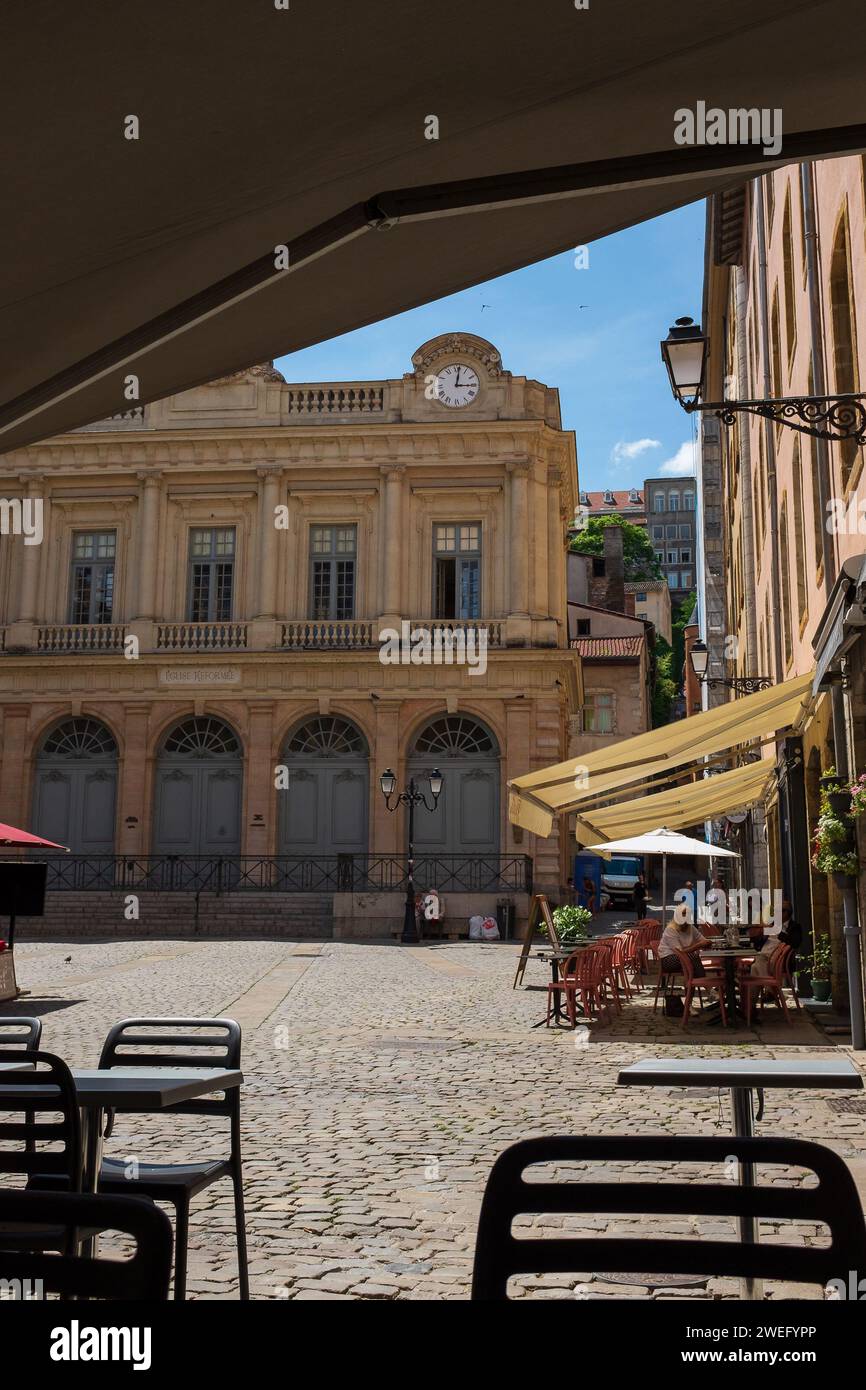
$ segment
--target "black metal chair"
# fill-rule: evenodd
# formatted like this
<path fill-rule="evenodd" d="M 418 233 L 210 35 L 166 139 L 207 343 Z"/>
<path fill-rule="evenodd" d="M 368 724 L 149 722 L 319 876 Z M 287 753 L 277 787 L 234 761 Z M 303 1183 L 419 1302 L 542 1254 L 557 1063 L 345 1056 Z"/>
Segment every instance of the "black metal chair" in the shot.
<path fill-rule="evenodd" d="M 137 1198 L 61 1192 L 4 1192 L 0 1192 L 0 1234 L 8 1232 L 20 1248 L 0 1250 L 0 1278 L 21 1281 L 22 1287 L 31 1287 L 34 1280 L 42 1281 L 42 1292 L 96 1299 L 152 1301 L 167 1300 L 172 1263 L 172 1235 L 170 1219 L 151 1202 Z M 136 1252 L 130 1259 L 85 1258 L 74 1252 L 76 1232 L 85 1228 L 119 1232 L 135 1238 Z M 30 1232 L 44 1227 L 58 1229 L 63 1233 L 62 1254 L 51 1254 L 28 1247 Z"/>
<path fill-rule="evenodd" d="M 34 1051 L 39 1048 L 42 1031 L 42 1021 L 37 1017 L 0 1017 L 0 1050 L 8 1048 L 22 1048 L 26 1051 Z"/>
<path fill-rule="evenodd" d="M 791 1139 L 723 1137 L 637 1137 L 558 1137 L 527 1140 L 510 1147 L 496 1160 L 487 1182 L 479 1220 L 472 1289 L 473 1300 L 506 1300 L 509 1277 L 520 1274 L 569 1273 L 589 1269 L 609 1273 L 698 1274 L 826 1285 L 832 1279 L 866 1268 L 866 1226 L 854 1181 L 844 1162 L 831 1150 L 813 1143 Z M 828 1246 L 801 1247 L 786 1243 L 746 1243 L 736 1240 L 595 1237 L 515 1238 L 511 1230 L 515 1216 L 550 1213 L 725 1216 L 742 1220 L 814 1221 L 829 1226 L 831 1241 Z M 687 1163 L 722 1167 L 733 1156 L 743 1165 L 778 1164 L 811 1169 L 819 1179 L 817 1187 L 743 1186 L 734 1181 L 628 1182 L 561 1179 L 526 1183 L 523 1172 L 532 1165 L 624 1161 L 674 1166 Z"/>
<path fill-rule="evenodd" d="M 29 1181 L 37 1177 L 72 1193 L 80 1192 L 82 1159 L 79 1109 L 74 1080 L 65 1062 L 52 1054 L 28 1049 L 26 1070 L 0 1070 L 0 1175 L 22 1175 Z M 64 1247 L 66 1234 L 63 1230 L 38 1227 L 23 1232 L 18 1222 L 14 1231 L 7 1232 L 0 1222 L 0 1249 L 15 1243 L 16 1247 L 59 1249 Z M 0 1052 L 0 1061 L 19 1061 L 23 1056 L 20 1048 Z"/>
<path fill-rule="evenodd" d="M 163 1113 L 228 1117 L 230 1122 L 230 1152 L 228 1158 L 177 1164 L 139 1163 L 135 1177 L 126 1177 L 127 1164 L 121 1159 L 104 1158 L 100 1173 L 99 1191 L 111 1194 L 138 1194 L 172 1203 L 176 1212 L 175 1299 L 184 1299 L 186 1292 L 189 1214 L 191 1199 L 214 1183 L 228 1176 L 233 1183 L 237 1240 L 240 1298 L 249 1299 L 249 1290 L 241 1156 L 239 1088 L 233 1088 L 220 1097 L 205 1097 L 173 1106 Z M 147 1066 L 161 1067 L 240 1069 L 242 1029 L 232 1019 L 126 1019 L 113 1026 L 102 1049 L 99 1068 Z M 111 1132 L 111 1119 L 106 1134 Z"/>

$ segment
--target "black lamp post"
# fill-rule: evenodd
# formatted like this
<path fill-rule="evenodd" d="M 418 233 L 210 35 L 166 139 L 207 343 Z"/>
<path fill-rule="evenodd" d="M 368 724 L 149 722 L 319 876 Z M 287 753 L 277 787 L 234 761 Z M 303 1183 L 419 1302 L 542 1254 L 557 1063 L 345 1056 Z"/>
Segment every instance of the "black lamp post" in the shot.
<path fill-rule="evenodd" d="M 739 694 L 751 694 L 770 687 L 776 684 L 771 676 L 737 676 L 730 678 L 709 678 L 707 674 L 709 654 L 705 642 L 698 640 L 691 646 L 690 659 L 694 673 L 699 682 L 711 689 L 721 687 L 732 689 Z"/>
<path fill-rule="evenodd" d="M 390 768 L 380 776 L 380 787 L 388 810 L 394 812 L 402 803 L 408 807 L 407 886 L 401 942 L 405 944 L 418 944 L 420 940 L 417 925 L 415 908 L 414 865 L 414 813 L 416 804 L 423 804 L 429 812 L 435 809 L 442 790 L 443 777 L 437 768 L 427 773 L 432 797 L 432 806 L 428 801 L 425 793 L 417 788 L 414 778 L 410 778 L 407 790 L 396 793 L 396 776 Z"/>
<path fill-rule="evenodd" d="M 788 426 L 815 437 L 838 441 L 855 440 L 860 447 L 866 445 L 866 395 L 852 393 L 829 396 L 805 396 L 773 399 L 731 400 L 704 402 L 700 399 L 703 391 L 709 341 L 690 317 L 678 318 L 660 347 L 674 396 L 687 412 L 704 411 L 712 412 L 728 426 L 734 425 L 738 413 L 749 413 Z"/>

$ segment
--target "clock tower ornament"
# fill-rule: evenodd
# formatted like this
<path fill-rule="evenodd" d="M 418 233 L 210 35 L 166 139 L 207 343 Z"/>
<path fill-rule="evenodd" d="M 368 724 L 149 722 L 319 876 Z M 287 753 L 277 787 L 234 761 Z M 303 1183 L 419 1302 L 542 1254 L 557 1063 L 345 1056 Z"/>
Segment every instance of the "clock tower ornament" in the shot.
<path fill-rule="evenodd" d="M 477 398 L 480 387 L 479 378 L 474 368 L 464 363 L 450 363 L 440 368 L 436 373 L 435 391 L 437 401 L 449 408 L 465 407 L 470 404 Z"/>

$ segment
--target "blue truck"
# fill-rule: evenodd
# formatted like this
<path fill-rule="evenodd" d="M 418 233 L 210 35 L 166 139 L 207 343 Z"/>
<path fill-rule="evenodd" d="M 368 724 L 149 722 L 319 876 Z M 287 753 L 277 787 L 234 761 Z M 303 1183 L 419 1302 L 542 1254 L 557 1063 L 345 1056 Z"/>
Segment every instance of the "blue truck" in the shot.
<path fill-rule="evenodd" d="M 589 877 L 596 887 L 596 910 L 604 906 L 605 897 L 610 907 L 633 907 L 633 891 L 639 875 L 644 871 L 643 858 L 638 856 L 618 856 L 607 860 L 591 852 L 584 852 L 574 857 L 573 878 L 579 904 L 584 905 L 583 879 Z"/>

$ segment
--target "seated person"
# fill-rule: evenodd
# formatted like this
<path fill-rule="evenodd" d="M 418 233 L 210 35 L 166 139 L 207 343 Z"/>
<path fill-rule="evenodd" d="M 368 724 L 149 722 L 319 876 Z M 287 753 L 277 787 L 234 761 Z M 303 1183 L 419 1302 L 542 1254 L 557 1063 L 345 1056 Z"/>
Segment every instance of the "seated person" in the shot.
<path fill-rule="evenodd" d="M 658 945 L 659 964 L 662 970 L 672 972 L 682 972 L 682 966 L 675 952 L 680 951 L 688 952 L 691 956 L 694 976 L 702 976 L 706 974 L 705 967 L 698 954 L 699 949 L 708 945 L 700 930 L 689 921 L 687 904 L 681 902 L 675 910 L 672 921 L 665 927 Z"/>
<path fill-rule="evenodd" d="M 781 945 L 791 945 L 795 952 L 802 943 L 802 927 L 793 918 L 790 900 L 782 899 L 782 923 L 777 932 L 771 927 L 766 929 L 766 934 L 762 938 L 760 949 L 751 968 L 747 965 L 745 969 L 752 969 L 756 975 L 772 975 L 772 962 Z"/>

